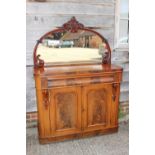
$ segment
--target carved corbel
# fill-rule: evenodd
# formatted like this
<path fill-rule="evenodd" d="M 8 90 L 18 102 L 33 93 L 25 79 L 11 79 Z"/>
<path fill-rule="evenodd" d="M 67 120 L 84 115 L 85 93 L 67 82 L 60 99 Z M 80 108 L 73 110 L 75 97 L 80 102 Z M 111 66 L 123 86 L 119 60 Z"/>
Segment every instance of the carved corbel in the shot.
<path fill-rule="evenodd" d="M 43 100 L 43 104 L 45 108 L 46 109 L 47 109 L 50 103 L 50 92 L 47 90 L 43 90 L 42 92 Z"/>
<path fill-rule="evenodd" d="M 112 85 L 112 98 L 115 103 L 117 90 L 117 85 L 118 84 L 114 83 Z"/>

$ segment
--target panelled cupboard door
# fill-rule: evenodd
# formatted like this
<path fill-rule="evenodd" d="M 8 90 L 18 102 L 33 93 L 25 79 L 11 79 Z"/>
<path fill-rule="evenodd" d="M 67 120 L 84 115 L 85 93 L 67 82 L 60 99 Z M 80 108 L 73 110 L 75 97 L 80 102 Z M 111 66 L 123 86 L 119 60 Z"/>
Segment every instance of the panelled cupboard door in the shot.
<path fill-rule="evenodd" d="M 111 84 L 92 84 L 94 85 L 84 86 L 82 91 L 83 91 L 82 99 L 83 105 L 83 127 L 85 131 L 98 130 L 106 128 L 110 125 L 110 108 L 111 104 L 112 86 Z"/>
<path fill-rule="evenodd" d="M 50 90 L 51 101 L 50 102 L 50 117 L 51 131 L 51 135 L 55 136 L 59 136 L 64 135 L 73 134 L 81 132 L 81 89 L 82 88 L 74 86 L 76 87 L 71 87 L 55 88 Z"/>

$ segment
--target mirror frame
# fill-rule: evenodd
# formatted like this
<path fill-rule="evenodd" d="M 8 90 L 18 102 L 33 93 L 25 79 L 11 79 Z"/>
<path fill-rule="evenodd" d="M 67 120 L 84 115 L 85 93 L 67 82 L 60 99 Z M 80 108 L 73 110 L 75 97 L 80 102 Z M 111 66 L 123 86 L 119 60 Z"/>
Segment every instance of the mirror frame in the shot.
<path fill-rule="evenodd" d="M 105 57 L 102 57 L 102 63 L 105 64 L 111 64 L 111 50 L 108 42 L 102 35 L 95 31 L 90 28 L 84 27 L 84 25 L 78 22 L 74 16 L 69 20 L 69 21 L 62 25 L 62 27 L 60 27 L 51 31 L 50 31 L 46 33 L 38 40 L 37 41 L 37 42 L 34 49 L 33 55 L 34 67 L 39 68 L 37 67 L 41 68 L 39 67 L 44 67 L 44 60 L 40 59 L 40 55 L 37 55 L 37 50 L 39 43 L 41 43 L 44 38 L 50 34 L 55 32 L 64 31 L 69 31 L 73 33 L 75 33 L 79 30 L 84 30 L 92 32 L 99 36 L 106 45 L 106 49 L 109 51 L 103 56 Z"/>

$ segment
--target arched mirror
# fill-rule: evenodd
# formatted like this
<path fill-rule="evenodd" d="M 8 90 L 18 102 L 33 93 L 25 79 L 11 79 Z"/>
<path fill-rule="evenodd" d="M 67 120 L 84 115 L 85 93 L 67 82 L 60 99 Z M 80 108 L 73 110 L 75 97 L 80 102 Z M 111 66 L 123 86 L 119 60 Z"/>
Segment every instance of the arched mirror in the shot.
<path fill-rule="evenodd" d="M 34 66 L 38 67 L 55 64 L 59 65 L 60 64 L 69 64 L 88 63 L 100 63 L 109 64 L 111 59 L 111 51 L 108 43 L 105 38 L 98 33 L 94 31 L 91 29 L 85 27 L 74 18 L 76 17 L 72 17 L 71 20 L 66 23 L 61 27 L 47 33 L 39 39 L 35 47 L 34 54 Z"/>

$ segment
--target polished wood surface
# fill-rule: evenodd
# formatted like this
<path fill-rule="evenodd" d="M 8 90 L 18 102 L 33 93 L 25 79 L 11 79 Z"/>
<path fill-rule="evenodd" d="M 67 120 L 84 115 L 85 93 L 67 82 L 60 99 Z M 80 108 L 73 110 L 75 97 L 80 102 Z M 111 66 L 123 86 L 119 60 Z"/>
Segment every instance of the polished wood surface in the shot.
<path fill-rule="evenodd" d="M 36 94 L 38 111 L 38 125 L 39 137 L 40 143 L 45 143 L 64 140 L 108 133 L 116 132 L 118 128 L 118 111 L 120 88 L 120 83 L 122 79 L 122 68 L 111 64 L 111 51 L 108 43 L 104 37 L 97 33 L 98 32 L 93 31 L 98 35 L 105 41 L 107 48 L 108 52 L 103 58 L 102 63 L 87 62 L 75 63 L 46 63 L 42 60 L 38 58 L 41 56 L 36 55 L 37 44 L 34 51 L 34 74 L 36 90 Z M 70 22 L 64 24 L 60 29 L 54 30 L 54 32 L 63 29 L 74 32 L 80 29 L 87 29 L 75 20 L 73 17 Z M 46 33 L 39 41 L 40 41 L 50 33 Z"/>
<path fill-rule="evenodd" d="M 89 131 L 93 130 L 97 130 L 107 128 L 110 123 L 109 121 L 110 119 L 110 111 L 109 113 L 110 108 L 108 103 L 111 102 L 111 85 L 109 84 L 95 84 L 91 85 L 83 87 L 83 101 L 84 107 L 83 111 L 84 119 L 84 130 Z"/>
<path fill-rule="evenodd" d="M 68 87 L 54 88 L 50 90 L 51 96 L 50 98 L 51 100 L 49 107 L 51 112 L 50 114 L 51 126 L 51 135 L 56 136 L 71 134 L 75 133 L 79 133 L 81 130 L 81 91 L 80 87 L 76 87 L 72 86 L 74 87 Z"/>
<path fill-rule="evenodd" d="M 122 77 L 122 68 L 112 65 L 92 64 L 86 65 L 83 64 L 71 66 L 67 65 L 61 66 L 54 66 L 34 69 L 34 74 L 36 85 L 36 90 L 38 110 L 39 122 L 39 134 L 40 142 L 44 143 L 63 140 L 73 138 L 83 137 L 93 135 L 100 133 L 102 134 L 107 133 L 112 131 L 118 127 L 118 109 L 120 88 L 120 84 Z"/>

